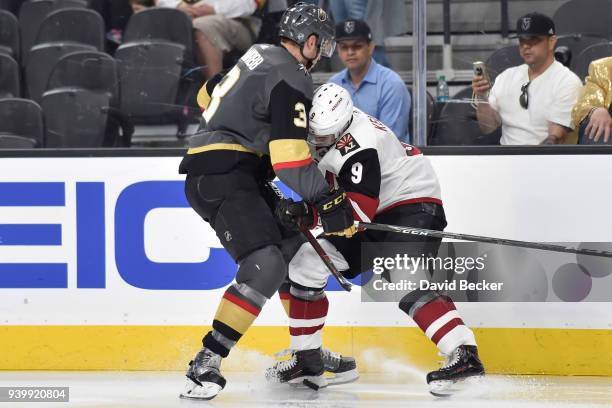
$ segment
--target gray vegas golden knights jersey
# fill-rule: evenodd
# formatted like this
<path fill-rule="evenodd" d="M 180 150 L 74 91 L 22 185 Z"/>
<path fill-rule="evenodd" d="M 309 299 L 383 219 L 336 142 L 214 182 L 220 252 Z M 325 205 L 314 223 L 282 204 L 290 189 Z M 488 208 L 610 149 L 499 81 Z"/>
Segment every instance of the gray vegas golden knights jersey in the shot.
<path fill-rule="evenodd" d="M 260 44 L 256 44 L 249 49 L 239 61 L 220 81 L 214 88 L 203 116 L 206 121 L 205 130 L 190 138 L 189 149 L 182 162 L 179 171 L 193 175 L 224 173 L 244 162 L 269 161 L 278 177 L 310 203 L 316 201 L 328 191 L 329 187 L 313 162 L 306 142 L 308 125 L 307 116 L 311 106 L 313 91 L 312 79 L 302 65 L 283 47 Z"/>

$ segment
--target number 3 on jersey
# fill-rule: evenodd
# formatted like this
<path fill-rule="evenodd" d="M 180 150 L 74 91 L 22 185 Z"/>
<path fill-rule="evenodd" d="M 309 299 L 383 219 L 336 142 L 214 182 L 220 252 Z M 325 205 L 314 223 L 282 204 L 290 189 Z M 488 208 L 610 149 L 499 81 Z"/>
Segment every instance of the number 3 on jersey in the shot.
<path fill-rule="evenodd" d="M 363 171 L 363 167 L 361 163 L 357 162 L 352 165 L 351 169 L 352 177 L 351 175 L 351 180 L 354 184 L 358 184 L 362 181 Z"/>
<path fill-rule="evenodd" d="M 225 96 L 238 81 L 240 77 L 240 68 L 236 64 L 224 77 L 215 87 L 212 93 L 210 103 L 208 107 L 203 114 L 203 118 L 208 122 L 209 122 L 221 103 L 221 99 Z"/>
<path fill-rule="evenodd" d="M 295 126 L 298 127 L 305 128 L 307 127 L 306 116 L 306 112 L 305 105 L 301 102 L 297 102 L 299 103 L 296 103 L 294 108 L 297 114 L 297 118 L 296 116 L 293 121 Z"/>

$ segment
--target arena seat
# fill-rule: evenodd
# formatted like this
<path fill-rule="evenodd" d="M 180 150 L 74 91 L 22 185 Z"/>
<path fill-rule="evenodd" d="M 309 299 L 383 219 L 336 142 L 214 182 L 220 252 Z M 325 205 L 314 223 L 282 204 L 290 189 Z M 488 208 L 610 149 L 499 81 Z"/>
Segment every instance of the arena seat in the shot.
<path fill-rule="evenodd" d="M 74 43 L 52 43 L 48 44 L 39 44 L 32 47 L 25 68 L 25 74 L 27 93 L 30 98 L 36 101 L 40 101 L 42 94 L 46 89 L 49 77 L 56 63 L 62 56 L 75 51 L 85 50 L 94 51 L 94 47 L 89 45 Z"/>
<path fill-rule="evenodd" d="M 155 123 L 166 123 L 179 114 L 182 106 L 176 106 L 176 100 L 183 58 L 184 46 L 176 43 L 143 41 L 144 42 L 124 43 L 118 48 L 115 56 L 119 67 L 120 89 L 120 109 L 134 120 L 150 124 Z"/>
<path fill-rule="evenodd" d="M 18 64 L 10 55 L 0 54 L 0 76 L 0 98 L 15 97 L 20 97 L 20 70 Z"/>
<path fill-rule="evenodd" d="M 612 0 L 570 0 L 559 7 L 553 17 L 558 34 L 581 34 L 591 36 L 597 36 L 612 39 L 612 26 L 611 22 L 612 14 Z"/>
<path fill-rule="evenodd" d="M 111 96 L 110 106 L 119 106 L 119 90 L 118 69 L 116 61 L 108 54 L 98 51 L 75 51 L 61 57 L 54 66 L 51 72 L 47 83 L 46 90 L 64 87 L 75 87 L 100 92 L 108 92 Z"/>
<path fill-rule="evenodd" d="M 45 136 L 45 147 L 58 148 L 62 147 L 77 148 L 85 148 L 102 147 L 105 141 L 111 95 L 106 92 L 97 92 L 79 88 L 59 88 L 48 91 L 43 94 L 41 103 L 45 116 L 46 131 Z"/>
<path fill-rule="evenodd" d="M 508 68 L 524 64 L 519 52 L 518 46 L 514 45 L 504 47 L 497 50 L 490 55 L 485 64 L 492 80 L 494 82 L 496 77 Z"/>
<path fill-rule="evenodd" d="M 22 65 L 25 65 L 29 51 L 35 41 L 39 26 L 52 9 L 53 7 L 53 0 L 29 0 L 22 3 L 18 14 L 19 21 L 21 44 L 21 55 Z"/>
<path fill-rule="evenodd" d="M 4 10 L 0 10 L 0 54 L 7 54 L 11 56 L 16 60 L 19 61 L 20 50 L 19 45 L 19 24 L 17 19 L 11 12 Z"/>
<path fill-rule="evenodd" d="M 588 74 L 588 68 L 590 63 L 595 60 L 607 57 L 612 57 L 612 42 L 606 42 L 592 45 L 584 49 L 574 60 L 572 65 L 572 69 L 583 81 Z"/>
<path fill-rule="evenodd" d="M 64 8 L 52 12 L 45 17 L 38 30 L 34 44 L 62 42 L 71 42 L 93 46 L 98 50 L 104 50 L 104 22 L 101 16 L 95 11 L 83 8 Z"/>
<path fill-rule="evenodd" d="M 34 146 L 42 146 L 44 134 L 43 119 L 43 113 L 41 107 L 33 101 L 19 98 L 6 98 L 0 100 L 0 134 L 7 136 L 15 136 L 30 139 Z"/>

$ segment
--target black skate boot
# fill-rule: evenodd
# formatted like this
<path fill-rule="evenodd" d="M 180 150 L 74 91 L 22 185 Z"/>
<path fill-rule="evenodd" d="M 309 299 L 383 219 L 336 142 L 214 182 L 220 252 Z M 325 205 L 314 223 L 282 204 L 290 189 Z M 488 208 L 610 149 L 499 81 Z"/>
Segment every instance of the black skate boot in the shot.
<path fill-rule="evenodd" d="M 283 383 L 287 383 L 291 385 L 304 385 L 315 390 L 328 386 L 328 384 L 324 376 L 324 366 L 321 351 L 320 349 L 313 349 L 294 352 L 289 360 L 278 362 L 274 366 L 267 369 L 265 375 L 267 380 L 271 382 Z"/>
<path fill-rule="evenodd" d="M 181 398 L 204 400 L 209 400 L 213 398 L 224 388 L 226 381 L 220 372 L 221 356 L 204 347 L 203 347 L 190 362 L 186 375 L 188 379 L 184 390 L 180 395 Z"/>
<path fill-rule="evenodd" d="M 428 373 L 426 379 L 430 387 L 430 393 L 435 396 L 442 397 L 448 396 L 463 389 L 467 385 L 465 380 L 480 379 L 485 373 L 484 368 L 479 358 L 476 346 L 461 345 L 450 354 L 447 361 L 446 365 L 438 370 Z"/>
<path fill-rule="evenodd" d="M 326 377 L 329 385 L 349 383 L 355 381 L 359 378 L 359 375 L 354 358 L 340 355 L 340 354 L 324 348 L 321 348 L 321 353 L 325 371 L 333 375 Z"/>

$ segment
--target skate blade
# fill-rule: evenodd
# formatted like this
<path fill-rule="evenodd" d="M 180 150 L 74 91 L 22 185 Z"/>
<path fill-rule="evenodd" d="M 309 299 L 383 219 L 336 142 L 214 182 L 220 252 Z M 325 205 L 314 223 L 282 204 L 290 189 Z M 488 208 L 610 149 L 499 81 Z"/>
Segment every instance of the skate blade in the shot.
<path fill-rule="evenodd" d="M 455 381 L 444 380 L 432 381 L 429 385 L 429 392 L 434 396 L 442 398 L 463 394 L 482 384 L 484 375 L 478 375 Z"/>
<path fill-rule="evenodd" d="M 190 380 L 187 380 L 184 391 L 178 396 L 183 399 L 200 400 L 208 400 L 212 399 L 222 390 L 221 386 L 215 383 L 205 382 L 200 386 L 196 384 Z"/>
<path fill-rule="evenodd" d="M 354 369 L 340 373 L 336 373 L 326 372 L 326 379 L 329 385 L 337 385 L 350 383 L 356 381 L 359 377 L 359 373 L 357 369 Z"/>
<path fill-rule="evenodd" d="M 318 391 L 319 389 L 327 387 L 328 383 L 326 377 L 322 375 L 318 376 L 304 376 L 293 379 L 288 382 L 289 385 L 295 388 L 309 388 Z"/>

